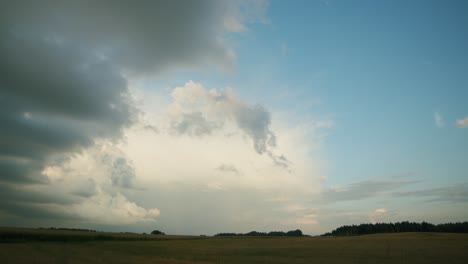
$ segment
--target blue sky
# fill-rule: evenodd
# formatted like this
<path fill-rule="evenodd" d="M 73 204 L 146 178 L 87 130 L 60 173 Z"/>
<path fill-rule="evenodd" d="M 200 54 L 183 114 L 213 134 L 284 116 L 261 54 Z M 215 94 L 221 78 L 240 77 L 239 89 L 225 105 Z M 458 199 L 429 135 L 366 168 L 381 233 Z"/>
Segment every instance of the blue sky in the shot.
<path fill-rule="evenodd" d="M 0 66 L 5 72 L 0 89 L 1 114 L 0 177 L 0 225 L 28 226 L 65 226 L 116 231 L 124 230 L 142 232 L 157 228 L 171 234 L 214 234 L 218 232 L 239 232 L 301 229 L 309 234 L 320 234 L 342 225 L 369 222 L 424 221 L 436 223 L 467 220 L 468 186 L 468 29 L 468 3 L 464 1 L 264 1 L 260 0 L 208 1 L 194 2 L 151 1 L 93 4 L 92 10 L 80 3 L 57 5 L 46 0 L 42 3 L 8 4 L 0 15 L 0 55 L 7 58 Z"/>
<path fill-rule="evenodd" d="M 433 185 L 462 183 L 466 181 L 467 173 L 468 143 L 466 129 L 457 128 L 454 120 L 464 118 L 468 110 L 466 106 L 468 73 L 468 33 L 464 26 L 468 22 L 465 13 L 468 7 L 464 1 L 369 1 L 350 2 L 346 1 L 271 1 L 267 11 L 268 22 L 249 25 L 249 30 L 232 36 L 236 45 L 236 62 L 231 72 L 219 72 L 213 79 L 212 72 L 204 72 L 198 78 L 204 82 L 215 87 L 229 86 L 236 87 L 236 92 L 243 97 L 267 106 L 271 109 L 293 113 L 298 120 L 323 116 L 332 119 L 335 124 L 327 133 L 326 145 L 323 150 L 329 161 L 329 184 L 341 184 L 367 178 L 381 177 L 385 178 L 410 173 Z M 436 112 L 442 115 L 444 126 L 438 128 L 433 117 Z"/>
<path fill-rule="evenodd" d="M 455 120 L 464 117 L 466 113 L 468 59 L 468 34 L 463 25 L 468 23 L 465 13 L 467 6 L 463 1 L 442 2 L 438 1 L 361 1 L 357 2 L 337 1 L 300 1 L 291 3 L 279 1 L 270 4 L 268 11 L 269 24 L 256 24 L 243 38 L 236 64 L 241 66 L 233 83 L 240 87 L 255 86 L 254 90 L 245 91 L 246 96 L 253 95 L 272 107 L 290 111 L 304 118 L 320 114 L 331 116 L 337 125 L 328 134 L 325 153 L 330 159 L 330 184 L 337 184 L 362 178 L 385 177 L 412 172 L 434 184 L 459 183 L 466 181 L 466 165 L 468 154 L 468 143 L 466 131 L 455 126 Z M 434 112 L 440 113 L 444 119 L 445 126 L 439 129 L 434 122 Z M 289 95 L 277 99 L 276 95 L 285 93 Z"/>

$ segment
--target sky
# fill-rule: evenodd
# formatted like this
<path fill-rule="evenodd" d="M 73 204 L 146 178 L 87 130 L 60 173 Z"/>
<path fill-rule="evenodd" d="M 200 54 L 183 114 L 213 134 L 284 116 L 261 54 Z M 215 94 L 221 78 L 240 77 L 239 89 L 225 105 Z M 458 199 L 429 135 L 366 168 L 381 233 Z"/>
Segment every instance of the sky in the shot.
<path fill-rule="evenodd" d="M 201 1 L 36 1 L 21 0 L 0 2 L 0 226 L 84 228 L 120 232 L 150 232 L 157 229 L 169 234 L 210 235 L 222 232 L 281 231 L 300 229 L 307 234 L 321 234 L 343 225 L 366 223 L 410 221 L 438 223 L 468 221 L 468 27 L 468 3 L 464 1 L 365 1 L 318 0 L 314 1 L 269 1 L 263 0 Z"/>

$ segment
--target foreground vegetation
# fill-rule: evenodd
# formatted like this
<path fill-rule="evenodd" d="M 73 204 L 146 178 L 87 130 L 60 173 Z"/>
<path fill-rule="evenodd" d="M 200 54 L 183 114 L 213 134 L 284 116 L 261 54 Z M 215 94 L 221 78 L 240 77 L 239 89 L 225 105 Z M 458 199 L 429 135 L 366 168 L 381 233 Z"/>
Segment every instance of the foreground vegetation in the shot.
<path fill-rule="evenodd" d="M 343 237 L 248 237 L 244 236 L 226 237 L 212 237 L 166 236 L 102 233 L 117 239 L 115 240 L 95 240 L 81 241 L 70 239 L 65 242 L 53 241 L 30 241 L 0 242 L 0 263 L 156 263 L 177 264 L 200 263 L 465 263 L 468 258 L 468 234 L 430 233 L 411 233 L 383 234 Z M 63 232 L 63 236 L 72 236 L 78 232 L 52 230 L 27 230 L 46 234 L 60 235 L 53 232 Z M 147 240 L 135 240 L 139 237 Z M 6 229 L 0 229 L 1 234 Z"/>

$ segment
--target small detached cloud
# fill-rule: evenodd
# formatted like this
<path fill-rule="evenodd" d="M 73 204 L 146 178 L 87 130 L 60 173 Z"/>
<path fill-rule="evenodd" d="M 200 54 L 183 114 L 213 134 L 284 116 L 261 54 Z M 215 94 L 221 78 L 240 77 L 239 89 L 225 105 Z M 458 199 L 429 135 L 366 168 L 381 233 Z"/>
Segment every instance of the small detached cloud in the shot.
<path fill-rule="evenodd" d="M 385 216 L 387 212 L 387 209 L 383 208 L 378 208 L 373 211 L 369 212 L 369 220 L 374 224 L 378 222 L 383 222 Z"/>
<path fill-rule="evenodd" d="M 467 128 L 468 126 L 468 116 L 466 117 L 465 117 L 461 119 L 457 119 L 455 125 L 460 128 Z"/>
<path fill-rule="evenodd" d="M 443 118 L 443 117 L 439 112 L 435 112 L 434 114 L 434 118 L 435 124 L 437 127 L 442 128 L 445 124 Z"/>
<path fill-rule="evenodd" d="M 223 164 L 216 168 L 217 171 L 228 173 L 236 174 L 240 174 L 239 170 L 235 167 L 236 166 L 226 164 Z"/>

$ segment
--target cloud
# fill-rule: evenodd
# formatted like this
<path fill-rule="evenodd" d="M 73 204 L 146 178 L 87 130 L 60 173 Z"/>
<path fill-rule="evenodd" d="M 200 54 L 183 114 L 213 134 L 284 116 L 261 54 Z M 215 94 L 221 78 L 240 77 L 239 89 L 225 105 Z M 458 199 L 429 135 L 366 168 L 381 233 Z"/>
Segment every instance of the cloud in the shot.
<path fill-rule="evenodd" d="M 316 129 L 313 120 L 306 124 L 289 123 L 290 118 L 276 115 L 265 107 L 260 107 L 236 96 L 233 89 L 218 90 L 205 88 L 202 84 L 189 81 L 183 85 L 175 87 L 166 94 L 156 91 L 146 96 L 140 105 L 143 112 L 155 114 L 158 118 L 150 118 L 150 124 L 158 127 L 158 133 L 133 127 L 125 132 L 126 143 L 121 146 L 122 150 L 132 162 L 136 175 L 134 185 L 136 190 L 125 191 L 131 200 L 148 207 L 158 207 L 161 211 L 161 215 L 158 219 L 158 226 L 165 230 L 189 234 L 225 232 L 227 226 L 237 232 L 247 232 L 262 226 L 267 231 L 280 229 L 287 230 L 300 227 L 305 231 L 317 228 L 310 211 L 286 211 L 286 208 L 308 208 L 307 201 L 320 190 L 321 177 L 324 173 L 324 164 L 314 155 L 320 150 L 315 140 Z M 268 139 L 269 135 L 275 135 L 275 144 L 265 144 L 266 151 L 260 153 L 255 146 L 255 141 Z M 174 125 L 194 114 L 197 118 L 188 122 L 184 133 L 174 132 Z M 245 116 L 244 111 L 254 115 L 253 120 L 262 120 L 255 124 Z M 198 129 L 210 123 L 209 129 Z M 285 163 L 288 167 L 281 167 L 278 163 Z M 197 133 L 186 131 L 205 131 Z"/>
<path fill-rule="evenodd" d="M 172 120 L 172 127 L 180 134 L 198 135 L 208 134 L 216 129 L 220 129 L 228 122 L 232 122 L 248 136 L 252 139 L 254 149 L 258 154 L 268 153 L 272 155 L 270 150 L 276 146 L 276 135 L 270 130 L 271 118 L 270 113 L 263 106 L 247 103 L 242 101 L 234 95 L 232 89 L 228 88 L 219 92 L 214 89 L 210 90 L 206 90 L 201 84 L 190 81 L 183 86 L 175 88 L 172 93 L 173 102 L 169 108 L 169 112 Z"/>
<path fill-rule="evenodd" d="M 117 225 L 124 225 L 144 221 L 150 221 L 154 223 L 154 221 L 160 214 L 160 210 L 156 208 L 150 209 L 146 209 L 139 206 L 135 203 L 130 201 L 121 193 L 117 193 L 113 195 L 106 193 L 100 193 L 85 200 L 81 203 L 76 203 L 64 209 L 64 213 L 72 217 L 76 217 L 84 222 L 89 221 L 98 221 L 102 224 Z"/>
<path fill-rule="evenodd" d="M 466 118 L 458 119 L 456 121 L 456 126 L 460 128 L 464 128 L 468 127 L 468 117 L 464 117 Z"/>
<path fill-rule="evenodd" d="M 393 190 L 415 183 L 417 181 L 401 180 L 367 180 L 364 181 L 353 183 L 343 187 L 330 187 L 322 191 L 321 196 L 321 201 L 328 203 L 342 202 L 356 200 L 361 200 L 366 199 L 377 196 L 377 195 L 388 194 Z"/>
<path fill-rule="evenodd" d="M 228 31 L 235 32 L 241 32 L 246 30 L 246 28 L 237 18 L 230 16 L 224 19 L 224 26 Z"/>
<path fill-rule="evenodd" d="M 154 221 L 159 214 L 159 209 L 151 207 L 147 209 L 131 201 L 125 196 L 124 191 L 133 188 L 134 174 L 133 169 L 121 151 L 110 142 L 100 142 L 63 162 L 53 166 L 47 166 L 41 174 L 48 179 L 48 184 L 21 185 L 9 183 L 0 184 L 3 201 L 0 205 L 0 210 L 10 214 L 12 219 L 20 218 L 29 225 L 33 225 L 40 220 L 45 222 L 59 218 L 64 222 L 89 225 L 102 224 L 111 224 L 115 225 L 132 224 L 141 222 Z"/>
<path fill-rule="evenodd" d="M 123 188 L 128 188 L 132 187 L 132 182 L 135 177 L 135 173 L 133 167 L 125 158 L 119 157 L 113 161 L 112 168 L 111 176 L 112 184 L 116 186 L 125 187 Z"/>
<path fill-rule="evenodd" d="M 126 222 L 152 218 L 158 209 L 146 209 L 128 200 L 123 190 L 132 189 L 136 174 L 132 162 L 122 155 L 112 152 L 121 141 L 125 130 L 138 124 L 141 112 L 128 86 L 132 80 L 182 67 L 198 67 L 206 65 L 229 68 L 235 55 L 225 37 L 227 30 L 222 22 L 230 16 L 245 28 L 263 8 L 243 16 L 244 6 L 249 2 L 213 1 L 71 1 L 25 1 L 21 0 L 3 3 L 0 12 L 0 101 L 0 181 L 5 194 L 17 190 L 33 200 L 19 203 L 9 199 L 1 199 L 0 208 L 6 215 L 24 215 L 28 212 L 28 218 L 33 220 L 35 214 L 70 217 L 77 214 L 81 218 L 98 223 L 102 220 L 122 217 Z M 199 115 L 184 117 L 187 124 L 197 123 Z M 84 159 L 89 154 L 103 163 L 97 165 L 93 159 Z M 86 208 L 97 213 L 91 215 L 81 212 Z M 56 192 L 57 196 L 48 196 L 47 192 Z M 68 207 L 63 206 L 62 201 L 71 202 Z M 199 123 L 196 133 L 204 130 Z M 48 202 L 36 198 L 52 199 Z M 72 165 L 84 161 L 80 166 Z"/>
<path fill-rule="evenodd" d="M 374 224 L 378 222 L 384 222 L 384 218 L 387 213 L 387 209 L 383 208 L 378 208 L 371 212 L 369 212 L 369 218 L 370 222 Z"/>
<path fill-rule="evenodd" d="M 442 115 L 438 112 L 434 112 L 434 118 L 436 126 L 440 128 L 444 126 L 444 121 Z"/>
<path fill-rule="evenodd" d="M 226 17 L 232 17 L 242 24 L 244 19 L 237 16 L 240 3 L 229 3 L 229 1 L 217 1 L 205 0 L 194 2 L 189 2 L 177 0 L 173 1 L 137 1 L 139 2 L 116 1 L 67 1 L 59 3 L 52 1 L 42 1 L 38 3 L 27 1 L 15 1 L 2 6 L 2 23 L 15 31 L 16 35 L 33 34 L 60 43 L 72 42 L 91 49 L 94 54 L 100 59 L 110 61 L 112 65 L 118 65 L 133 73 L 140 74 L 144 72 L 166 70 L 168 67 L 198 63 L 212 63 L 226 65 L 230 63 L 232 51 L 228 48 L 223 38 L 224 27 L 222 23 Z"/>
<path fill-rule="evenodd" d="M 234 166 L 232 165 L 223 164 L 221 165 L 220 166 L 216 168 L 216 170 L 227 173 L 240 174 L 239 170 Z"/>
<path fill-rule="evenodd" d="M 468 184 L 461 184 L 459 185 L 447 186 L 436 188 L 416 190 L 406 191 L 397 192 L 393 193 L 393 196 L 398 197 L 416 197 L 427 198 L 429 202 L 468 202 Z"/>
<path fill-rule="evenodd" d="M 214 122 L 207 121 L 203 116 L 201 112 L 194 112 L 192 113 L 182 114 L 176 118 L 178 120 L 173 120 L 172 127 L 175 132 L 179 134 L 186 134 L 190 135 L 201 136 L 206 134 L 210 134 L 213 130 L 217 128 L 217 124 Z"/>

